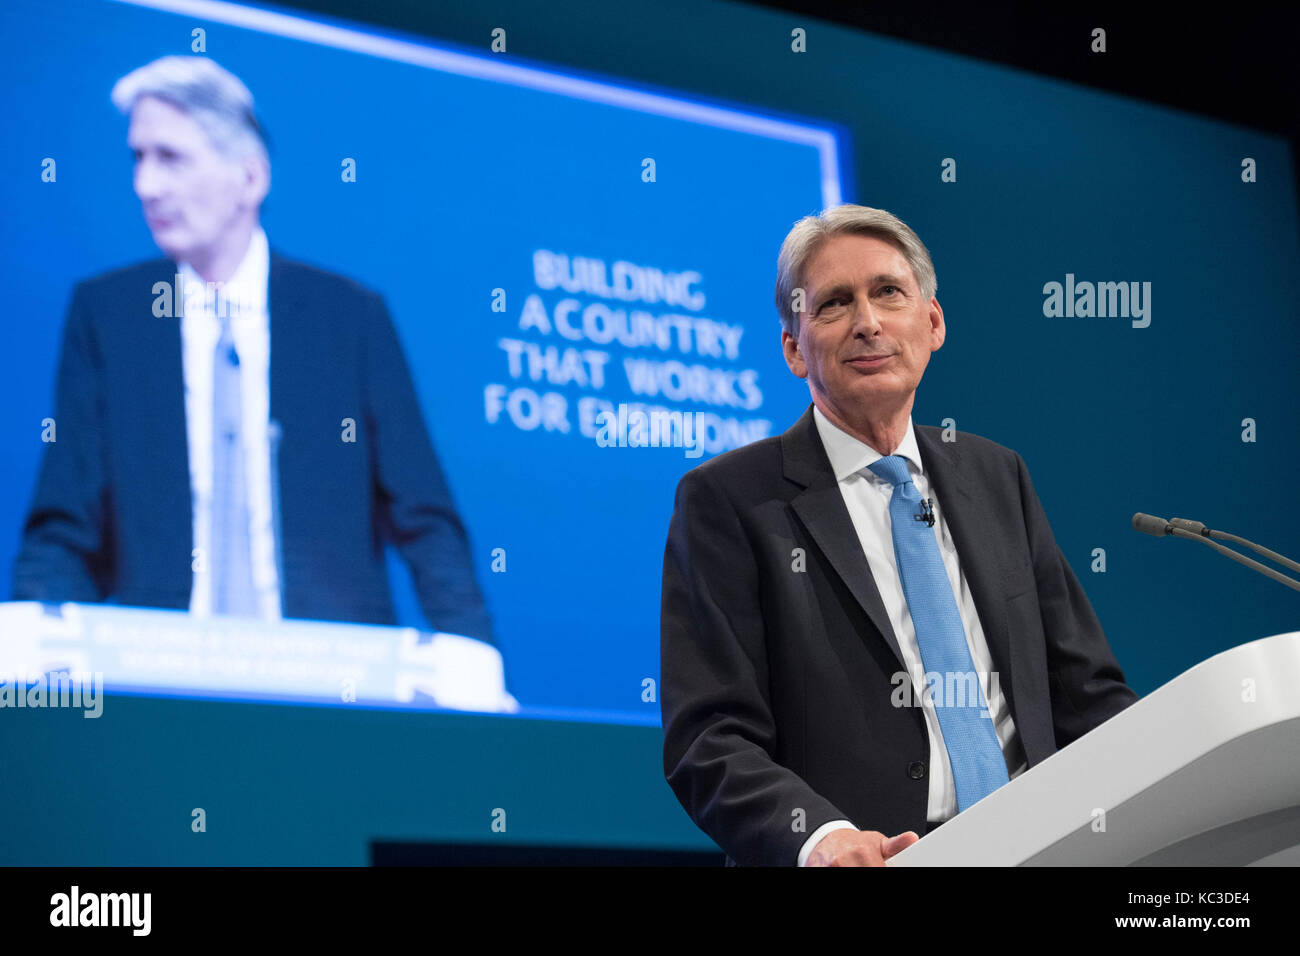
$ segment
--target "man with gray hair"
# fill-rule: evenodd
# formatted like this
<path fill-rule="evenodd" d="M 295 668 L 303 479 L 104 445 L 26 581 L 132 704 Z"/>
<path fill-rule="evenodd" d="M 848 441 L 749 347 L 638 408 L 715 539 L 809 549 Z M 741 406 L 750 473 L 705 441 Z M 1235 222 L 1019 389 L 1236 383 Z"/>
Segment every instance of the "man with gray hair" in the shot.
<path fill-rule="evenodd" d="M 166 56 L 129 73 L 114 86 L 110 99 L 129 119 L 127 142 L 134 156 L 134 187 L 153 238 L 165 257 L 82 281 L 74 292 L 64 334 L 57 384 L 58 441 L 48 443 L 14 571 L 14 599 L 101 601 L 275 620 L 283 617 L 395 624 L 383 544 L 394 542 L 409 565 L 424 615 L 436 630 L 492 641 L 491 627 L 470 559 L 469 543 L 433 450 L 399 341 L 381 296 L 345 278 L 287 259 L 268 243 L 259 215 L 270 186 L 269 154 L 249 89 L 235 76 L 204 57 Z"/>
<path fill-rule="evenodd" d="M 127 144 L 136 157 L 135 188 L 156 245 L 174 262 L 187 263 L 206 281 L 225 283 L 233 274 L 258 230 L 260 207 L 270 188 L 270 158 L 254 113 L 252 95 L 239 79 L 212 61 L 202 57 L 166 56 L 129 73 L 116 83 L 109 98 L 130 121 Z"/>
<path fill-rule="evenodd" d="M 844 204 L 796 223 L 780 249 L 775 293 L 786 365 L 808 384 L 812 406 L 786 433 L 724 454 L 689 472 L 679 483 L 664 561 L 661 621 L 661 698 L 666 778 L 690 816 L 737 864 L 877 865 L 1135 701 L 1087 598 L 1058 546 L 1019 453 L 964 431 L 945 442 L 941 429 L 911 423 L 915 393 L 931 355 L 944 344 L 945 328 L 931 256 L 913 230 L 887 211 Z"/>

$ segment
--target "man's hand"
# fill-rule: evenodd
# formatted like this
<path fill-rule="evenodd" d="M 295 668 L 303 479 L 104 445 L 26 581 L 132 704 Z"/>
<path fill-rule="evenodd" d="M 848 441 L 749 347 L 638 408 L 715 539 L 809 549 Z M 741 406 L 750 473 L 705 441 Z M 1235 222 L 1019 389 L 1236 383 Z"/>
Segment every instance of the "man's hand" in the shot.
<path fill-rule="evenodd" d="M 885 861 L 918 841 L 920 837 L 912 830 L 887 839 L 883 833 L 876 831 L 858 831 L 845 828 L 832 831 L 816 844 L 806 862 L 805 866 L 885 866 Z"/>

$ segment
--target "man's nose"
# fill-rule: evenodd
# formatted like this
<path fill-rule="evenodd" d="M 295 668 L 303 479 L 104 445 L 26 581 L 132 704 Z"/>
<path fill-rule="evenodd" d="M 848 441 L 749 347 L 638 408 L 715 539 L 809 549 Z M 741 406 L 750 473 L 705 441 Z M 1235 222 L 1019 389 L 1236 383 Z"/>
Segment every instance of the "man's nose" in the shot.
<path fill-rule="evenodd" d="M 147 157 L 143 157 L 136 163 L 134 172 L 133 185 L 138 198 L 143 202 L 159 198 L 163 191 L 163 180 L 156 163 Z"/>
<path fill-rule="evenodd" d="M 881 323 L 876 309 L 869 296 L 857 296 L 853 324 L 853 331 L 855 335 L 871 336 L 881 331 Z"/>

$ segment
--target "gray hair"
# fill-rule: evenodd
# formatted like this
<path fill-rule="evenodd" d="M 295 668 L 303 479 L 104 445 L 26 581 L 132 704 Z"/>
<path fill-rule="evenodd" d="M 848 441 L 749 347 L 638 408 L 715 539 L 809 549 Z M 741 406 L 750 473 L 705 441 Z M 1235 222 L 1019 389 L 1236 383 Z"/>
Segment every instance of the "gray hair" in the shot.
<path fill-rule="evenodd" d="M 829 238 L 838 235 L 865 235 L 886 241 L 898 249 L 908 263 L 920 288 L 922 299 L 928 302 L 937 292 L 937 278 L 928 250 L 913 230 L 886 210 L 851 204 L 843 204 L 828 209 L 819 215 L 810 215 L 796 222 L 783 242 L 778 258 L 775 303 L 784 330 L 793 335 L 797 334 L 797 315 L 793 307 L 794 289 L 802 287 L 805 269 L 809 261 Z"/>
<path fill-rule="evenodd" d="M 238 159 L 254 154 L 270 164 L 264 134 L 256 118 L 252 94 L 238 78 L 211 60 L 203 57 L 171 55 L 160 58 L 127 74 L 117 81 L 110 94 L 114 107 L 127 116 L 141 97 L 151 96 L 164 100 L 189 113 L 203 129 L 215 147 L 229 158 Z"/>

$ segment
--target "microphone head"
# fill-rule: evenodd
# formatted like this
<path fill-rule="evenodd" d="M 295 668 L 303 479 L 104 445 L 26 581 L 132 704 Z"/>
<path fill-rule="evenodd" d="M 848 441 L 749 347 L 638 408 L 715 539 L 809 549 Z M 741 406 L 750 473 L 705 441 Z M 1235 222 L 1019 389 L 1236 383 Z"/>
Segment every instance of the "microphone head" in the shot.
<path fill-rule="evenodd" d="M 1152 536 L 1163 537 L 1170 533 L 1168 522 L 1164 519 L 1142 513 L 1138 513 L 1133 516 L 1132 525 L 1135 530 Z"/>
<path fill-rule="evenodd" d="M 1180 529 L 1195 534 L 1204 536 L 1208 530 L 1203 523 L 1196 521 L 1174 517 L 1169 520 L 1169 524 L 1174 528 Z"/>

